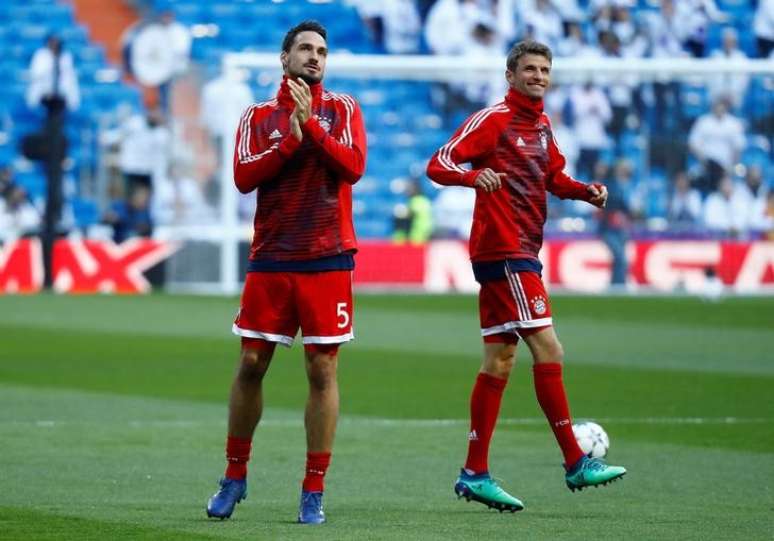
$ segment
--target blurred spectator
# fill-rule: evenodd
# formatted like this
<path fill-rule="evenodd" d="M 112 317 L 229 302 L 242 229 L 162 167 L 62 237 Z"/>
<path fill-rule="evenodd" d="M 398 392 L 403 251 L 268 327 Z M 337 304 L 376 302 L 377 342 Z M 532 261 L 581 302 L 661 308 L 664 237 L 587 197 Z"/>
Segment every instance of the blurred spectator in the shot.
<path fill-rule="evenodd" d="M 165 114 L 169 114 L 171 107 L 171 98 L 172 86 L 176 78 L 180 76 L 186 72 L 189 64 L 192 42 L 192 37 L 187 27 L 175 19 L 175 12 L 171 9 L 165 9 L 160 13 L 159 21 L 163 28 L 166 36 L 167 46 L 171 49 L 172 55 L 172 70 L 171 77 L 159 85 L 159 99 L 162 110 Z"/>
<path fill-rule="evenodd" d="M 125 240 L 135 237 L 148 237 L 152 234 L 153 226 L 150 207 L 150 190 L 148 186 L 141 184 L 136 184 L 130 188 L 128 199 L 119 198 L 112 201 L 109 209 L 103 217 L 103 222 L 113 227 L 113 241 L 120 244 Z"/>
<path fill-rule="evenodd" d="M 131 192 L 134 185 L 141 185 L 150 189 L 154 183 L 154 179 L 165 173 L 169 159 L 171 136 L 164 120 L 164 116 L 160 108 L 156 107 L 148 110 L 146 115 L 134 114 L 125 119 L 118 128 L 105 132 L 102 136 L 102 142 L 107 145 L 119 145 L 119 166 L 124 177 L 127 191 Z"/>
<path fill-rule="evenodd" d="M 559 14 L 565 26 L 572 23 L 577 24 L 581 22 L 585 17 L 584 11 L 580 6 L 577 0 L 551 0 L 554 7 Z"/>
<path fill-rule="evenodd" d="M 495 102 L 501 100 L 505 91 L 500 74 L 495 74 L 489 80 L 481 79 L 473 80 L 467 83 L 453 84 L 451 89 L 456 89 L 462 96 L 465 110 L 476 110 Z M 483 18 L 473 28 L 471 32 L 471 40 L 466 48 L 462 59 L 464 63 L 474 63 L 479 59 L 483 60 L 503 54 L 503 50 L 497 38 L 493 21 L 488 18 Z"/>
<path fill-rule="evenodd" d="M 576 170 L 576 166 L 580 151 L 579 143 L 574 129 L 567 125 L 564 120 L 564 114 L 561 108 L 551 114 L 551 129 L 554 137 L 566 160 L 565 170 L 570 176 L 575 176 Z"/>
<path fill-rule="evenodd" d="M 757 9 L 754 17 L 753 28 L 756 37 L 759 57 L 765 58 L 769 58 L 774 50 L 774 0 L 759 0 Z"/>
<path fill-rule="evenodd" d="M 586 57 L 599 56 L 598 49 L 588 43 L 588 39 L 586 37 L 581 23 L 572 21 L 566 24 L 566 33 L 565 37 L 561 39 L 556 48 L 557 56 L 566 57 Z"/>
<path fill-rule="evenodd" d="M 429 11 L 425 27 L 425 38 L 432 53 L 440 55 L 455 55 L 464 54 L 469 41 L 472 29 L 480 17 L 480 12 L 475 0 L 438 0 Z"/>
<path fill-rule="evenodd" d="M 432 203 L 432 210 L 434 229 L 432 238 L 447 239 L 457 239 L 468 240 L 472 224 L 475 201 L 475 190 L 468 187 L 456 186 L 449 186 L 441 189 Z"/>
<path fill-rule="evenodd" d="M 532 39 L 545 44 L 552 48 L 556 48 L 562 38 L 563 34 L 562 20 L 559 14 L 549 0 L 535 0 L 534 8 L 525 12 L 523 20 L 526 32 Z"/>
<path fill-rule="evenodd" d="M 216 179 L 220 178 L 222 163 L 224 156 L 223 142 L 227 140 L 228 148 L 228 159 L 230 159 L 231 147 L 230 139 L 235 133 L 242 114 L 254 101 L 253 93 L 246 81 L 247 77 L 247 71 L 235 68 L 226 70 L 217 77 L 206 83 L 201 90 L 200 121 L 208 133 L 215 157 L 215 168 L 214 175 Z"/>
<path fill-rule="evenodd" d="M 733 195 L 737 208 L 755 209 L 747 215 L 748 220 L 748 224 L 752 229 L 757 218 L 756 214 L 760 215 L 760 209 L 765 208 L 769 190 L 763 180 L 763 176 L 761 166 L 753 165 L 747 168 L 743 182 L 735 185 Z"/>
<path fill-rule="evenodd" d="M 751 213 L 752 217 L 750 225 L 753 231 L 763 234 L 763 238 L 770 241 L 774 241 L 774 191 L 770 191 L 764 201 L 759 201 L 754 207 Z"/>
<path fill-rule="evenodd" d="M 610 251 L 612 258 L 611 286 L 620 286 L 625 284 L 628 270 L 628 264 L 626 254 L 626 242 L 628 241 L 631 223 L 634 214 L 629 202 L 631 189 L 631 168 L 622 160 L 616 164 L 616 173 L 607 184 L 608 192 L 607 204 L 599 211 L 599 234 Z"/>
<path fill-rule="evenodd" d="M 575 87 L 571 92 L 570 98 L 575 116 L 574 126 L 580 150 L 577 168 L 579 177 L 585 180 L 591 177 L 593 165 L 599 160 L 602 151 L 609 146 L 609 140 L 605 128 L 612 116 L 610 104 L 606 95 L 589 81 L 583 85 Z"/>
<path fill-rule="evenodd" d="M 39 233 L 41 222 L 41 216 L 39 212 L 31 203 L 23 187 L 10 183 L 0 195 L 0 240 L 9 240 Z"/>
<path fill-rule="evenodd" d="M 391 54 L 414 54 L 419 52 L 422 27 L 420 15 L 415 2 L 411 0 L 384 0 L 380 2 L 375 2 L 368 0 L 359 0 L 356 7 L 369 28 L 376 42 L 387 52 Z"/>
<path fill-rule="evenodd" d="M 43 105 L 49 112 L 58 113 L 66 108 L 72 111 L 78 110 L 80 103 L 80 92 L 72 55 L 64 49 L 62 39 L 55 34 L 51 34 L 47 38 L 44 46 L 36 50 L 32 57 L 29 68 L 29 84 L 26 95 L 26 100 L 28 107 L 33 108 Z"/>
<path fill-rule="evenodd" d="M 13 174 L 13 169 L 9 166 L 2 166 L 0 169 L 0 197 L 2 197 L 6 192 L 14 183 Z"/>
<path fill-rule="evenodd" d="M 691 151 L 702 164 L 702 180 L 697 187 L 704 195 L 718 187 L 719 178 L 726 173 L 738 162 L 740 154 L 745 144 L 745 135 L 742 121 L 729 113 L 729 104 L 727 98 L 721 97 L 713 101 L 712 112 L 699 117 L 694 124 L 689 134 L 689 146 Z"/>
<path fill-rule="evenodd" d="M 162 8 L 155 17 L 141 20 L 125 30 L 122 37 L 123 57 L 126 69 L 138 82 L 147 87 L 158 89 L 158 103 L 165 115 L 170 113 L 172 87 L 176 78 L 185 73 L 188 68 L 192 43 L 191 35 L 187 27 L 175 20 L 174 10 L 167 8 Z"/>
<path fill-rule="evenodd" d="M 720 11 L 713 0 L 679 0 L 676 4 L 676 15 L 681 27 L 681 38 L 683 46 L 695 57 L 700 58 L 705 56 L 705 48 L 708 32 L 708 27 L 712 24 L 723 23 L 728 20 L 727 15 Z"/>
<path fill-rule="evenodd" d="M 151 205 L 151 214 L 155 223 L 163 225 L 201 225 L 215 222 L 215 210 L 207 204 L 202 190 L 198 182 L 192 178 L 181 164 L 172 164 L 169 168 L 168 174 L 161 178 L 156 184 Z"/>
<path fill-rule="evenodd" d="M 396 221 L 393 239 L 397 242 L 403 242 L 407 241 L 413 244 L 422 244 L 429 240 L 433 227 L 431 205 L 429 198 L 422 193 L 421 185 L 418 179 L 414 179 L 409 183 L 407 191 L 408 201 L 406 207 L 396 213 Z"/>
<path fill-rule="evenodd" d="M 612 114 L 608 129 L 613 138 L 613 142 L 617 147 L 621 140 L 621 136 L 626 129 L 630 121 L 637 122 L 637 115 L 630 115 L 634 101 L 633 96 L 637 81 L 636 75 L 622 74 L 601 80 L 597 79 L 598 84 L 604 82 L 606 87 Z M 622 58 L 623 54 L 619 37 L 611 31 L 600 32 L 600 41 L 605 58 Z"/>
<path fill-rule="evenodd" d="M 737 108 L 742 105 L 749 82 L 749 76 L 740 74 L 735 74 L 723 73 L 712 78 L 708 83 L 710 94 L 713 100 L 726 95 L 731 101 L 732 106 Z M 736 31 L 733 27 L 728 27 L 723 30 L 722 39 L 722 48 L 711 52 L 711 58 L 721 58 L 730 60 L 741 59 L 746 59 L 747 55 L 738 47 L 738 36 Z"/>
<path fill-rule="evenodd" d="M 745 231 L 748 217 L 751 210 L 742 200 L 734 197 L 734 185 L 730 175 L 724 174 L 721 178 L 717 190 L 709 194 L 704 204 L 703 215 L 704 225 L 709 231 L 729 237 L 736 237 Z"/>
<path fill-rule="evenodd" d="M 671 225 L 680 229 L 685 229 L 690 230 L 699 223 L 702 213 L 702 202 L 700 192 L 692 187 L 690 178 L 685 171 L 680 171 L 675 177 L 668 212 L 668 218 Z"/>
<path fill-rule="evenodd" d="M 682 28 L 672 0 L 662 0 L 660 10 L 650 15 L 646 18 L 649 40 L 649 56 L 656 58 L 677 58 L 687 56 L 682 47 L 681 40 Z M 653 84 L 654 112 L 654 122 L 652 127 L 657 136 L 668 136 L 683 129 L 683 114 L 679 83 L 668 77 L 657 77 Z"/>

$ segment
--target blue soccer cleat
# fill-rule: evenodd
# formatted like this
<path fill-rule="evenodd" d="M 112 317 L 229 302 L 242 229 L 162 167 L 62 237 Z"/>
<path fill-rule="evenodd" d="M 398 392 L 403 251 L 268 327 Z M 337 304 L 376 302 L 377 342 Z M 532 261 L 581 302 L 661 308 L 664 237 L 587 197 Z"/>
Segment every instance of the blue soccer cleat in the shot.
<path fill-rule="evenodd" d="M 237 480 L 224 477 L 219 481 L 220 489 L 212 496 L 208 502 L 206 510 L 208 517 L 224 519 L 229 518 L 232 514 L 236 504 L 247 498 L 247 492 L 246 479 Z"/>
<path fill-rule="evenodd" d="M 593 486 L 606 485 L 623 477 L 627 472 L 624 467 L 608 465 L 600 458 L 590 458 L 584 456 L 568 471 L 565 476 L 567 486 L 571 491 L 580 490 Z"/>
<path fill-rule="evenodd" d="M 487 473 L 483 473 L 474 475 L 467 474 L 463 468 L 454 485 L 454 491 L 458 498 L 464 498 L 468 501 L 472 500 L 483 504 L 490 508 L 498 509 L 501 513 L 504 511 L 509 511 L 513 513 L 524 509 L 524 504 L 517 498 L 511 495 L 500 487 L 496 481 Z"/>
<path fill-rule="evenodd" d="M 327 522 L 324 514 L 322 503 L 323 492 L 312 492 L 302 491 L 299 509 L 298 522 L 302 524 L 321 524 Z"/>

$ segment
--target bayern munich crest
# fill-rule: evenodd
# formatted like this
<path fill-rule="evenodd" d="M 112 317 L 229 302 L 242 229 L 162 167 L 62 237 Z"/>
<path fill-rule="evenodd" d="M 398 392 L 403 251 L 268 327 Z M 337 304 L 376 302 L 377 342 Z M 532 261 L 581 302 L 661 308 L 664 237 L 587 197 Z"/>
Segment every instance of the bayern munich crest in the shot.
<path fill-rule="evenodd" d="M 330 132 L 331 128 L 331 121 L 329 118 L 321 117 L 318 116 L 318 122 L 323 129 L 327 132 Z"/>
<path fill-rule="evenodd" d="M 541 131 L 539 136 L 540 140 L 541 147 L 545 150 L 547 149 L 547 135 L 545 131 Z"/>
<path fill-rule="evenodd" d="M 531 302 L 534 311 L 537 315 L 541 315 L 546 312 L 547 308 L 546 300 L 541 295 L 532 299 Z"/>

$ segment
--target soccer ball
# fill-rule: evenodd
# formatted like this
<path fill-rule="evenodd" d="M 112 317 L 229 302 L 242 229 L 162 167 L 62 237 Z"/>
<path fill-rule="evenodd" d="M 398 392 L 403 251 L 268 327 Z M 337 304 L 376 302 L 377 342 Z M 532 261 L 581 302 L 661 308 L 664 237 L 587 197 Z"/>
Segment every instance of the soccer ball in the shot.
<path fill-rule="evenodd" d="M 609 439 L 607 434 L 603 428 L 595 422 L 588 421 L 579 423 L 573 424 L 573 431 L 576 439 L 582 451 L 590 458 L 601 458 L 606 456 L 609 448 Z"/>

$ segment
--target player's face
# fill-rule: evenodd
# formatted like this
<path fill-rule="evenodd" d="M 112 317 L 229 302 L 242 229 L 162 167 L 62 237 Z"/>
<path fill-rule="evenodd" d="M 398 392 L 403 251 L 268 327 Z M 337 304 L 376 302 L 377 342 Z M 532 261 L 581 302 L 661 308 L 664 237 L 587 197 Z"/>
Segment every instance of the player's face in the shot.
<path fill-rule="evenodd" d="M 312 31 L 305 31 L 297 34 L 289 52 L 282 52 L 281 59 L 286 75 L 292 78 L 300 78 L 309 84 L 319 83 L 323 79 L 328 51 L 326 43 L 320 34 Z"/>
<path fill-rule="evenodd" d="M 510 87 L 534 99 L 539 99 L 543 98 L 550 84 L 551 62 L 545 56 L 534 54 L 527 54 L 519 58 L 515 71 L 506 70 L 506 78 Z"/>

